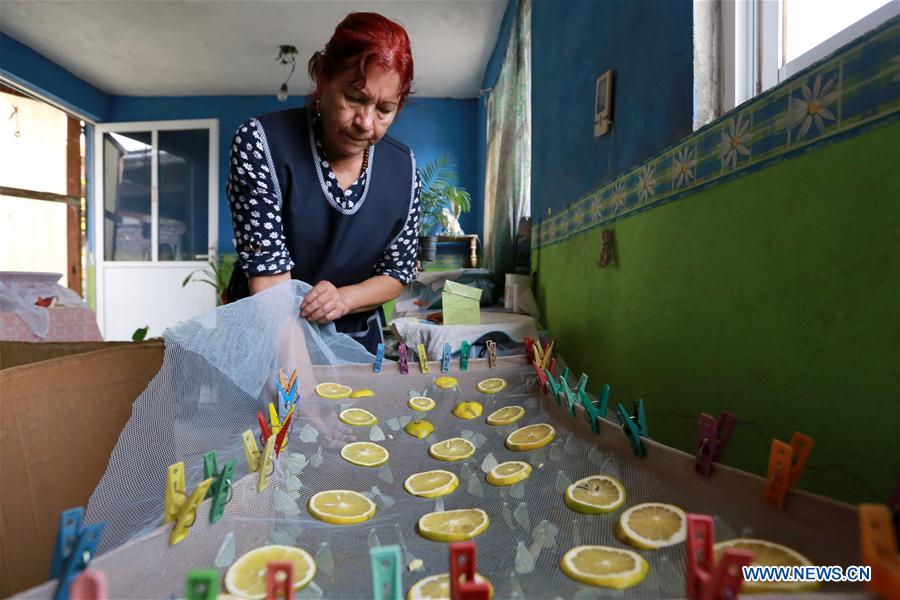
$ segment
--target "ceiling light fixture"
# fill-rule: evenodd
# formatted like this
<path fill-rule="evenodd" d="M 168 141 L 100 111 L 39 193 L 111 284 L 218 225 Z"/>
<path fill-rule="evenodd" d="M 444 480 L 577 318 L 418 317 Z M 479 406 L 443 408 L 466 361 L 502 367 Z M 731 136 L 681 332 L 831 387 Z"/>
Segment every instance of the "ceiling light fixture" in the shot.
<path fill-rule="evenodd" d="M 278 101 L 285 102 L 288 98 L 288 83 L 295 70 L 296 64 L 296 56 L 298 52 L 295 46 L 289 45 L 279 45 L 279 54 L 277 59 L 279 63 L 286 66 L 290 64 L 290 69 L 276 96 Z"/>

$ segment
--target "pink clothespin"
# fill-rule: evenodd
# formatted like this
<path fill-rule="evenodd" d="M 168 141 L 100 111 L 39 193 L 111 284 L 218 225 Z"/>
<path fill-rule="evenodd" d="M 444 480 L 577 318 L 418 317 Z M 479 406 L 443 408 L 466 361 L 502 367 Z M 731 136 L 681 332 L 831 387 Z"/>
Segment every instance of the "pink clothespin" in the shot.
<path fill-rule="evenodd" d="M 279 598 L 286 600 L 293 600 L 293 563 L 289 561 L 272 561 L 267 564 L 266 581 L 266 600 L 276 600 Z"/>
<path fill-rule="evenodd" d="M 399 361 L 399 365 L 401 373 L 405 375 L 409 373 L 408 361 L 407 346 L 403 343 L 398 344 Z"/>
<path fill-rule="evenodd" d="M 750 565 L 753 559 L 753 554 L 747 551 L 729 548 L 725 550 L 720 561 L 716 565 L 713 547 L 715 537 L 712 517 L 705 515 L 688 514 L 687 519 L 686 560 L 686 599 L 691 600 L 721 600 L 738 598 L 741 584 L 743 580 L 741 567 Z"/>
<path fill-rule="evenodd" d="M 738 421 L 735 415 L 727 411 L 723 411 L 718 421 L 708 414 L 700 413 L 698 427 L 698 447 L 695 464 L 695 470 L 703 475 L 708 477 L 713 467 L 713 462 L 719 462 Z"/>
<path fill-rule="evenodd" d="M 489 600 L 489 587 L 486 581 L 476 582 L 476 547 L 474 541 L 456 542 L 450 544 L 450 600 Z"/>
<path fill-rule="evenodd" d="M 72 600 L 107 600 L 107 581 L 104 573 L 94 569 L 86 569 L 74 579 L 71 585 L 69 596 Z"/>

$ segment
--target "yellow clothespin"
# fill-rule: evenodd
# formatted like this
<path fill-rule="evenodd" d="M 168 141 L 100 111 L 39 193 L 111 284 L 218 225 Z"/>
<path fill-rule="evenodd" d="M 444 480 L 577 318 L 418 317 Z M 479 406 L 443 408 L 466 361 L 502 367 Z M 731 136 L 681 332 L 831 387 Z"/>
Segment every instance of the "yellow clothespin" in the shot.
<path fill-rule="evenodd" d="M 543 349 L 541 345 L 539 338 L 533 345 L 534 360 L 536 365 L 537 366 L 542 369 L 543 367 Z"/>
<path fill-rule="evenodd" d="M 421 368 L 421 373 L 425 374 L 429 373 L 428 362 L 427 356 L 424 344 L 418 344 L 417 347 L 418 356 Z"/>
<path fill-rule="evenodd" d="M 542 361 L 542 368 L 547 369 L 549 368 L 553 353 L 554 348 L 555 340 L 551 342 L 543 356 Z"/>
<path fill-rule="evenodd" d="M 254 472 L 258 473 L 257 489 L 258 492 L 265 490 L 268 484 L 268 479 L 273 469 L 273 460 L 276 437 L 274 434 L 269 436 L 267 440 L 262 455 L 257 445 L 255 438 L 251 430 L 247 430 L 242 435 L 242 439 L 249 472 Z"/>
<path fill-rule="evenodd" d="M 210 478 L 203 480 L 188 497 L 186 491 L 184 467 L 184 462 L 178 462 L 168 467 L 164 515 L 164 524 L 174 521 L 175 524 L 170 535 L 170 544 L 175 545 L 187 537 L 190 529 L 196 519 L 196 510 L 203 501 L 215 478 Z"/>

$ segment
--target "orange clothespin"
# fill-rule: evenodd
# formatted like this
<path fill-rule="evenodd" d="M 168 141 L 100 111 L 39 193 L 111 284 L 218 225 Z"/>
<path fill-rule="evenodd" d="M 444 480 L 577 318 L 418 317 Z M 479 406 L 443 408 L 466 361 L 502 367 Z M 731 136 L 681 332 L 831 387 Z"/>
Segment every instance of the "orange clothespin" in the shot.
<path fill-rule="evenodd" d="M 862 563 L 871 568 L 871 581 L 864 583 L 867 590 L 888 600 L 900 600 L 900 561 L 895 530 L 890 511 L 887 506 L 876 504 L 859 504 L 859 521 Z"/>
<path fill-rule="evenodd" d="M 763 499 L 779 508 L 783 507 L 788 488 L 794 487 L 799 479 L 814 443 L 814 439 L 802 433 L 794 432 L 790 445 L 773 438 Z"/>

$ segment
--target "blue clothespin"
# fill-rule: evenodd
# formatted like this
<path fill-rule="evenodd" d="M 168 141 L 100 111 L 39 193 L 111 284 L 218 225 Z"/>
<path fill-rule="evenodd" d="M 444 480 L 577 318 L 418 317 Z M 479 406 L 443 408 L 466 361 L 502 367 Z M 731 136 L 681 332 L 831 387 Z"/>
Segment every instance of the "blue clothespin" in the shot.
<path fill-rule="evenodd" d="M 279 418 L 284 419 L 297 401 L 299 396 L 297 377 L 297 372 L 295 369 L 289 378 L 286 377 L 283 371 L 279 368 L 277 389 L 278 391 L 278 412 Z"/>
<path fill-rule="evenodd" d="M 461 343 L 460 356 L 460 370 L 465 371 L 467 370 L 470 351 L 471 347 L 469 343 L 465 340 Z"/>
<path fill-rule="evenodd" d="M 401 550 L 399 545 L 371 547 L 370 554 L 373 592 L 372 596 L 373 600 L 402 600 L 402 583 Z"/>
<path fill-rule="evenodd" d="M 623 427 L 624 432 L 630 443 L 635 456 L 644 457 L 646 453 L 640 436 L 649 437 L 644 408 L 643 400 L 639 399 L 634 401 L 634 416 L 630 415 L 621 403 L 616 406 L 616 413 L 618 418 Z"/>
<path fill-rule="evenodd" d="M 408 352 L 406 344 L 400 343 L 398 346 L 399 360 L 399 364 L 400 372 L 405 375 L 409 373 L 408 360 Z"/>
<path fill-rule="evenodd" d="M 68 600 L 71 584 L 75 577 L 86 568 L 95 553 L 105 527 L 107 523 L 101 522 L 83 527 L 84 507 L 77 507 L 62 512 L 51 564 L 50 579 L 58 579 L 58 584 L 54 594 L 54 600 Z"/>
<path fill-rule="evenodd" d="M 384 344 L 379 342 L 377 349 L 376 356 L 373 369 L 375 373 L 381 373 L 382 365 L 384 357 Z"/>
<path fill-rule="evenodd" d="M 441 371 L 444 373 L 450 372 L 449 371 L 451 352 L 451 348 L 449 343 L 444 343 L 441 364 Z"/>

